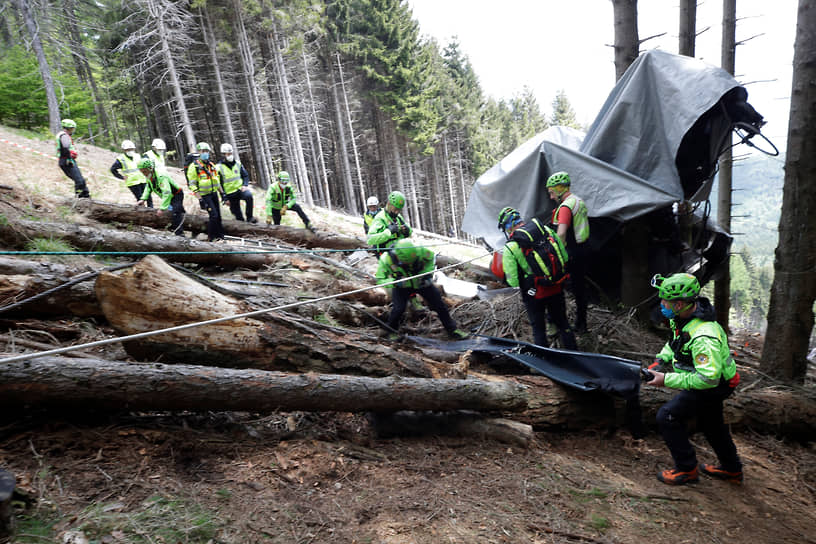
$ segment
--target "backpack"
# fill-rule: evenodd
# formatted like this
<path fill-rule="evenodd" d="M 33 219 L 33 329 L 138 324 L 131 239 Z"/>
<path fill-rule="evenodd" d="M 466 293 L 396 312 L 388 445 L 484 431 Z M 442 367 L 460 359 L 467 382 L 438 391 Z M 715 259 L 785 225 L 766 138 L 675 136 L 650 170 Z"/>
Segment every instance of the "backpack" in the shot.
<path fill-rule="evenodd" d="M 568 276 L 566 268 L 568 259 L 567 252 L 562 241 L 550 227 L 543 225 L 535 218 L 529 224 L 516 230 L 509 239 L 517 243 L 525 258 L 532 274 L 522 274 L 520 281 L 520 288 L 538 299 L 548 295 L 548 288 L 561 284 Z"/>

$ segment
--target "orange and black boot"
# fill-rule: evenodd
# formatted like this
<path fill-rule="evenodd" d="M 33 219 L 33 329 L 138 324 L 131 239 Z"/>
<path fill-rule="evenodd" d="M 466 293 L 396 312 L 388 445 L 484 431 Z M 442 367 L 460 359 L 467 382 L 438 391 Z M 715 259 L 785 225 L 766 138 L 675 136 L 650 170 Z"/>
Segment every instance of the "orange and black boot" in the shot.
<path fill-rule="evenodd" d="M 665 470 L 657 474 L 657 479 L 666 484 L 671 485 L 683 485 L 691 483 L 697 483 L 699 480 L 698 470 L 696 466 L 694 468 L 688 471 L 682 471 L 675 469 Z"/>
<path fill-rule="evenodd" d="M 743 474 L 742 470 L 736 471 L 727 471 L 721 466 L 717 466 L 703 463 L 699 465 L 699 470 L 709 476 L 726 481 L 739 484 L 743 482 Z"/>

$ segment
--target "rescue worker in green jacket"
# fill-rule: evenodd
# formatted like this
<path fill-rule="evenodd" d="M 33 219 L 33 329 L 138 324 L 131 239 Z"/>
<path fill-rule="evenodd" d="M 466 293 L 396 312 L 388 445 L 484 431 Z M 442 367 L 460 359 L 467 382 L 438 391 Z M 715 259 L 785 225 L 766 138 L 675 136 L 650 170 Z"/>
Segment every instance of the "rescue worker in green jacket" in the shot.
<path fill-rule="evenodd" d="M 540 346 L 549 347 L 547 335 L 547 315 L 558 328 L 563 349 L 577 350 L 575 335 L 569 325 L 562 285 L 565 278 L 568 256 L 557 234 L 534 218 L 527 222 L 523 221 L 518 211 L 511 207 L 504 207 L 498 215 L 498 228 L 504 232 L 507 242 L 503 248 L 500 275 L 512 287 L 519 287 L 522 298 L 534 336 L 534 343 Z M 535 270 L 530 263 L 530 258 L 536 263 Z M 544 244 L 549 245 L 544 252 Z"/>
<path fill-rule="evenodd" d="M 587 207 L 583 200 L 571 192 L 571 180 L 569 174 L 565 172 L 556 172 L 548 178 L 546 185 L 550 198 L 556 202 L 551 221 L 559 237 L 565 245 L 569 256 L 569 284 L 576 301 L 576 318 L 574 330 L 578 332 L 585 332 L 587 328 L 587 306 L 586 283 L 585 277 L 589 255 L 587 242 L 590 233 Z"/>
<path fill-rule="evenodd" d="M 151 148 L 143 154 L 143 158 L 148 158 L 153 162 L 155 170 L 159 173 L 166 173 L 166 144 L 161 138 L 152 139 Z"/>
<path fill-rule="evenodd" d="M 674 461 L 674 468 L 658 473 L 657 478 L 666 484 L 681 485 L 699 481 L 698 471 L 718 479 L 739 483 L 743 480 L 742 465 L 728 427 L 723 420 L 723 401 L 731 395 L 739 382 L 739 374 L 729 349 L 726 333 L 715 320 L 714 308 L 705 297 L 700 297 L 700 283 L 692 274 L 679 273 L 666 277 L 655 275 L 651 283 L 659 292 L 661 314 L 668 320 L 673 335 L 657 356 L 657 361 L 649 368 L 653 376 L 647 385 L 681 390 L 678 394 L 658 410 L 657 419 L 661 433 Z M 689 421 L 695 421 L 716 454 L 719 464 L 699 464 L 686 427 Z"/>
<path fill-rule="evenodd" d="M 208 215 L 207 233 L 209 242 L 218 242 L 223 241 L 225 235 L 221 218 L 219 192 L 220 186 L 220 180 L 216 166 L 210 158 L 211 149 L 208 143 L 200 142 L 195 146 L 199 156 L 193 160 L 187 168 L 186 175 L 189 187 L 202 209 L 207 211 Z"/>
<path fill-rule="evenodd" d="M 148 200 L 154 193 L 160 197 L 159 210 L 169 210 L 172 214 L 171 230 L 175 235 L 184 236 L 183 223 L 186 212 L 183 204 L 184 196 L 183 189 L 164 171 L 160 171 L 150 158 L 142 157 L 137 166 L 146 179 L 145 189 L 137 205 L 143 206 L 147 204 Z"/>
<path fill-rule="evenodd" d="M 368 230 L 368 234 L 367 243 L 372 246 L 377 250 L 378 254 L 392 245 L 398 240 L 405 238 L 409 238 L 412 234 L 412 230 L 401 214 L 401 210 L 404 208 L 406 200 L 404 194 L 398 191 L 394 191 L 389 194 L 387 203 L 383 209 L 375 215 Z"/>
<path fill-rule="evenodd" d="M 379 205 L 379 199 L 375 196 L 371 196 L 367 199 L 366 206 L 367 204 L 367 209 L 364 214 L 364 221 L 363 225 L 365 234 L 368 234 L 369 230 L 374 218 L 380 210 Z"/>
<path fill-rule="evenodd" d="M 294 189 L 291 184 L 290 176 L 287 171 L 280 171 L 278 174 L 278 179 L 269 186 L 266 195 L 266 223 L 269 224 L 274 221 L 274 225 L 280 225 L 282 217 L 288 209 L 295 211 L 303 222 L 305 227 L 312 232 L 316 231 L 312 226 L 308 217 L 305 213 L 300 205 L 296 203 L 296 194 Z"/>
<path fill-rule="evenodd" d="M 70 119 L 62 119 L 61 124 L 62 130 L 58 133 L 56 137 L 58 164 L 60 168 L 74 183 L 74 189 L 76 197 L 81 198 L 90 198 L 86 182 L 76 162 L 78 153 L 74 145 L 72 136 L 77 127 L 76 122 Z"/>
<path fill-rule="evenodd" d="M 124 180 L 127 187 L 132 193 L 138 202 L 144 192 L 146 182 L 145 178 L 141 173 L 138 166 L 141 157 L 136 151 L 136 147 L 133 141 L 129 140 L 124 140 L 121 145 L 123 153 L 118 156 L 110 168 L 112 175 L 118 179 Z M 148 207 L 153 207 L 152 198 L 147 203 Z"/>
<path fill-rule="evenodd" d="M 435 267 L 435 255 L 430 249 L 414 246 L 408 239 L 401 239 L 381 254 L 375 276 L 378 284 L 387 283 L 394 280 L 411 277 L 420 274 L 426 274 L 417 278 L 409 279 L 392 285 L 392 308 L 387 324 L 392 331 L 398 330 L 400 320 L 406 309 L 410 296 L 415 293 L 421 295 L 430 309 L 436 312 L 449 336 L 454 339 L 463 339 L 469 337 L 468 333 L 458 328 L 442 298 L 441 294 L 431 281 Z M 397 339 L 396 331 L 388 334 L 389 339 Z"/>
<path fill-rule="evenodd" d="M 246 221 L 250 223 L 257 223 L 257 219 L 253 215 L 254 200 L 252 193 L 248 187 L 250 182 L 249 174 L 240 161 L 235 158 L 232 145 L 228 143 L 222 143 L 220 149 L 223 159 L 217 164 L 224 199 L 223 203 L 228 204 L 232 213 L 236 220 L 245 221 L 240 202 L 245 201 L 246 211 Z"/>

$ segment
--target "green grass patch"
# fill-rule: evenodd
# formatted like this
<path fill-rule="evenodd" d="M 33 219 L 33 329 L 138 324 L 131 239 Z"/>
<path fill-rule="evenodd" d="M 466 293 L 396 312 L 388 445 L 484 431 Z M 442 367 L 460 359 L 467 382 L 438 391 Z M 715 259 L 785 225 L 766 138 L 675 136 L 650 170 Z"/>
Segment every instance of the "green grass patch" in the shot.
<path fill-rule="evenodd" d="M 34 238 L 25 244 L 25 251 L 44 252 L 74 252 L 76 249 L 63 240 L 50 238 Z"/>
<path fill-rule="evenodd" d="M 611 525 L 610 521 L 605 517 L 594 514 L 592 514 L 590 518 L 590 525 L 595 529 L 599 531 L 604 531 L 612 526 Z"/>
<path fill-rule="evenodd" d="M 568 492 L 578 503 L 587 503 L 595 499 L 602 499 L 607 497 L 608 493 L 597 488 L 592 488 L 588 490 L 569 489 Z"/>
<path fill-rule="evenodd" d="M 117 505 L 102 504 L 93 506 L 80 515 L 80 520 L 77 526 L 92 542 L 100 542 L 114 533 L 125 538 L 127 542 L 136 544 L 161 542 L 187 544 L 202 544 L 213 541 L 223 523 L 215 514 L 197 503 L 181 499 L 158 496 L 153 496 L 143 502 L 136 510 L 128 512 L 116 511 Z"/>

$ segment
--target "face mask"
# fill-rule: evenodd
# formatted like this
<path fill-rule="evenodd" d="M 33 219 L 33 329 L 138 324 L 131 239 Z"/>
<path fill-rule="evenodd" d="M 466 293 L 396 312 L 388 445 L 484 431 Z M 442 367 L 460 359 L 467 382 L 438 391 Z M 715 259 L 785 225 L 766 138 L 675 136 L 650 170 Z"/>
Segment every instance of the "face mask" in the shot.
<path fill-rule="evenodd" d="M 225 160 L 228 162 L 233 162 L 234 157 L 232 154 L 228 154 L 225 156 Z"/>
<path fill-rule="evenodd" d="M 209 159 L 209 152 L 201 152 L 200 155 L 200 159 L 205 161 Z"/>
<path fill-rule="evenodd" d="M 661 304 L 661 313 L 665 318 L 670 319 L 671 319 L 677 316 L 672 308 L 667 308 Z"/>
<path fill-rule="evenodd" d="M 125 152 L 126 155 L 132 158 L 133 158 L 135 154 L 135 150 L 129 150 Z"/>

